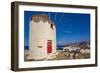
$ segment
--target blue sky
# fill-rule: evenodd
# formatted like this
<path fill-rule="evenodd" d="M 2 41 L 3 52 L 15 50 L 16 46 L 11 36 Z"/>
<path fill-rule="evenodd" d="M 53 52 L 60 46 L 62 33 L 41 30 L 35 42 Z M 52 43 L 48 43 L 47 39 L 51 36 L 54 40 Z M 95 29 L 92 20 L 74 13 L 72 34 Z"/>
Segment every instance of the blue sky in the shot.
<path fill-rule="evenodd" d="M 57 44 L 63 44 L 76 42 L 83 41 L 89 41 L 90 39 L 90 14 L 86 14 L 72 13 L 66 13 L 50 12 L 44 12 L 28 11 L 24 11 L 24 42 L 25 46 L 28 46 L 29 44 L 29 25 L 30 17 L 35 14 L 47 14 L 50 18 L 55 24 L 56 28 L 56 36 Z"/>

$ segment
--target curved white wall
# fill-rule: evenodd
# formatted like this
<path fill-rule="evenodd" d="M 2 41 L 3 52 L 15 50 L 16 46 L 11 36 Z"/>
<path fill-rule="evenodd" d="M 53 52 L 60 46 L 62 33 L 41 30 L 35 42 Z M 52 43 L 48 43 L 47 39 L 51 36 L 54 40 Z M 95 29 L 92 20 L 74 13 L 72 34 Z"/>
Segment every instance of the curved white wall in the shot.
<path fill-rule="evenodd" d="M 42 59 L 46 58 L 48 54 L 47 53 L 47 40 L 52 40 L 52 53 L 56 52 L 56 28 L 54 27 L 53 31 L 50 26 L 52 25 L 48 22 L 49 21 L 43 22 L 42 20 L 39 22 L 30 21 L 30 25 L 29 36 L 29 44 L 30 54 L 33 59 Z M 42 48 L 37 47 L 39 46 L 42 46 Z"/>

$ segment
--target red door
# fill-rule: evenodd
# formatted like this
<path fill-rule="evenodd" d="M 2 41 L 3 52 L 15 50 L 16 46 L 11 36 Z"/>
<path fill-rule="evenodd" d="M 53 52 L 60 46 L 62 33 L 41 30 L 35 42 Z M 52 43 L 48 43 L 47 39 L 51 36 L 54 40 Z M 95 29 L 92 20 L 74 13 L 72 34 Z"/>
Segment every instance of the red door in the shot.
<path fill-rule="evenodd" d="M 47 53 L 52 53 L 52 41 L 50 40 L 48 40 L 47 45 Z"/>

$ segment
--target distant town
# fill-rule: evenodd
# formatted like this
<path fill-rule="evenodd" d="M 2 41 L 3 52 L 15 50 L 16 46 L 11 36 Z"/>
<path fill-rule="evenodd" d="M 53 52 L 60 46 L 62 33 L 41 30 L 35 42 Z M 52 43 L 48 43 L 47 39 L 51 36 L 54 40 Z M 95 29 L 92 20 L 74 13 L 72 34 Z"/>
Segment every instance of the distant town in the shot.
<path fill-rule="evenodd" d="M 58 57 L 60 58 L 62 55 L 63 59 L 80 59 L 84 58 L 82 59 L 89 58 L 90 58 L 90 42 L 84 41 L 79 42 L 73 43 L 62 45 L 57 46 L 57 48 L 59 52 Z"/>

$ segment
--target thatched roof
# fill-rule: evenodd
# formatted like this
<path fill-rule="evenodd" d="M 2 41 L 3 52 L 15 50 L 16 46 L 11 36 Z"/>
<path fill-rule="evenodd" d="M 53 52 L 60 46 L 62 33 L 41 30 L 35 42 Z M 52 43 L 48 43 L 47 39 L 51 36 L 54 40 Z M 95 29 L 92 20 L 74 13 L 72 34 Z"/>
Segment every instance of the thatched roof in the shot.
<path fill-rule="evenodd" d="M 33 15 L 31 18 L 31 20 L 35 22 L 39 22 L 40 20 L 44 22 L 48 21 L 48 22 L 52 23 L 51 19 L 49 19 L 49 16 L 45 14 L 35 14 L 37 15 Z"/>

